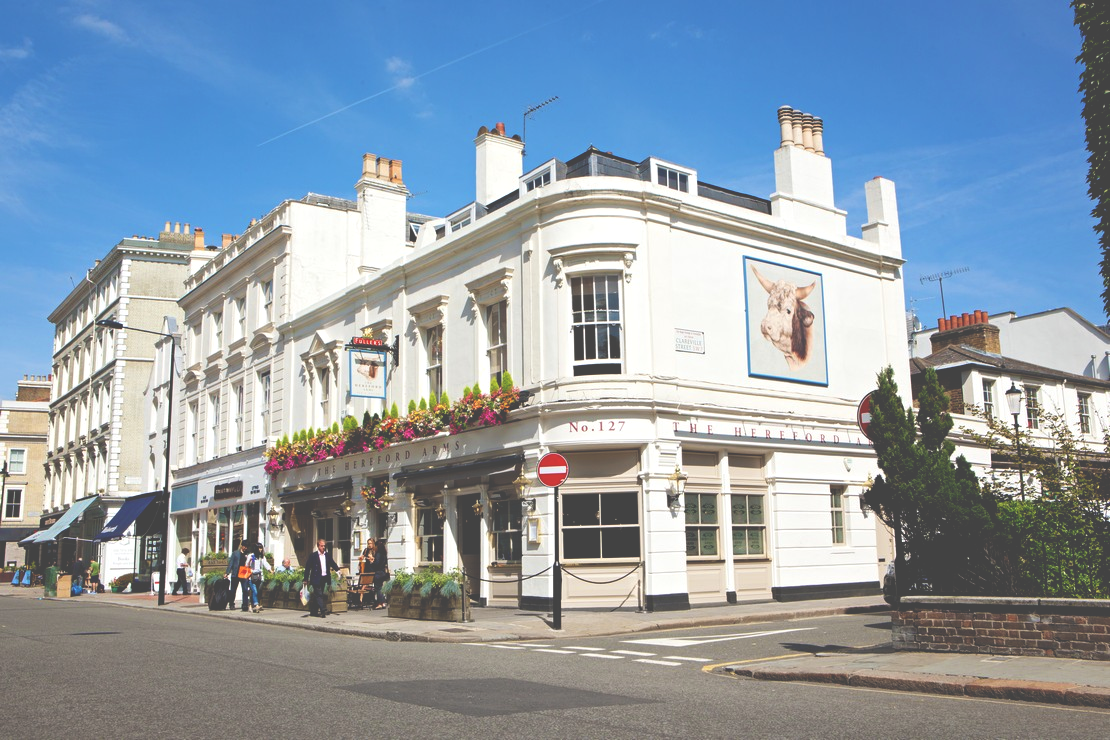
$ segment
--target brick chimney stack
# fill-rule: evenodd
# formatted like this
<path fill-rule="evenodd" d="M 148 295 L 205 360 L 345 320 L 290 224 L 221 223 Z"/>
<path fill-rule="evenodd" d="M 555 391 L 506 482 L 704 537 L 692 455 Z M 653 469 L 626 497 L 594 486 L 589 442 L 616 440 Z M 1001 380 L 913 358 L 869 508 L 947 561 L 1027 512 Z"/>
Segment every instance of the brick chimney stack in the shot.
<path fill-rule="evenodd" d="M 959 316 L 954 315 L 946 319 L 941 317 L 938 321 L 938 331 L 931 336 L 932 352 L 935 353 L 947 347 L 964 345 L 988 353 L 1001 354 L 1000 339 L 1000 330 L 989 322 L 989 314 L 985 311 L 977 310 L 972 314 L 964 313 Z"/>

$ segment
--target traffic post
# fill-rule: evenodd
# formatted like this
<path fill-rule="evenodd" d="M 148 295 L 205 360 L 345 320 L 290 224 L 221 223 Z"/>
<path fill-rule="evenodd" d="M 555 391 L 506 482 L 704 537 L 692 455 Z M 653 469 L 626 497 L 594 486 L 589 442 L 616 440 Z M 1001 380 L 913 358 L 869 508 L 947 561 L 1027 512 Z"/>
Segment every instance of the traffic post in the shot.
<path fill-rule="evenodd" d="M 561 528 L 560 511 L 559 486 L 566 481 L 569 475 L 569 466 L 566 459 L 558 453 L 547 453 L 540 459 L 537 471 L 538 479 L 544 485 L 554 489 L 554 545 L 553 586 L 553 629 L 562 630 L 561 600 L 562 596 L 562 585 L 560 555 L 560 532 Z"/>

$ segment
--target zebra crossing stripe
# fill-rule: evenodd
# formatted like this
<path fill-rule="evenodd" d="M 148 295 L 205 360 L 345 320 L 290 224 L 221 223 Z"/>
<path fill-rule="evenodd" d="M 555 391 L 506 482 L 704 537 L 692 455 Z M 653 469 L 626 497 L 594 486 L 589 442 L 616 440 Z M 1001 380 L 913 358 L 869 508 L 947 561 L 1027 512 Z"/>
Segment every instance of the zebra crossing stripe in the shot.
<path fill-rule="evenodd" d="M 660 660 L 642 658 L 640 659 L 636 659 L 635 662 L 655 665 L 672 666 L 678 666 L 683 664 L 674 661 Z"/>
<path fill-rule="evenodd" d="M 645 652 L 626 650 L 615 650 L 611 652 L 618 654 L 649 657 L 657 654 L 655 653 Z"/>
<path fill-rule="evenodd" d="M 581 655 L 584 657 L 589 657 L 607 659 L 623 659 L 624 656 L 615 655 L 599 653 L 582 653 Z"/>
<path fill-rule="evenodd" d="M 573 646 L 566 646 L 566 650 L 572 650 L 592 652 L 602 652 L 605 650 L 602 648 L 593 647 Z"/>
<path fill-rule="evenodd" d="M 567 650 L 548 648 L 537 648 L 532 651 L 538 652 L 567 655 L 565 654 L 582 654 L 580 653 L 574 653 L 573 651 Z"/>
<path fill-rule="evenodd" d="M 710 662 L 711 659 L 705 658 L 690 657 L 678 656 L 663 656 L 667 659 L 672 660 L 684 661 L 699 662 Z"/>

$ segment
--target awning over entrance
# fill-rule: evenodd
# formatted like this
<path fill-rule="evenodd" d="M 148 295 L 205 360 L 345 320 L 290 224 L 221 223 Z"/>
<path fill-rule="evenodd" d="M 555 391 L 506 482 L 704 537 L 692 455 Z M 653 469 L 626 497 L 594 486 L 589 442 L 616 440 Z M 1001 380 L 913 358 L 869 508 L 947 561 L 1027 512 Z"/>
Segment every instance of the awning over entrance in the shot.
<path fill-rule="evenodd" d="M 280 497 L 280 504 L 291 504 L 335 498 L 344 495 L 349 497 L 352 490 L 352 480 L 349 476 L 342 479 L 330 481 L 325 484 L 313 487 L 309 487 L 284 493 Z"/>
<path fill-rule="evenodd" d="M 522 454 L 514 454 L 460 464 L 441 463 L 434 465 L 403 469 L 396 474 L 396 480 L 399 487 L 409 487 L 453 481 L 457 484 L 462 481 L 500 474 L 514 472 L 524 458 Z"/>
<path fill-rule="evenodd" d="M 32 544 L 39 544 L 55 540 L 62 534 L 93 504 L 99 500 L 99 496 L 93 496 L 76 502 L 49 528 L 38 533 L 25 542 Z"/>
<path fill-rule="evenodd" d="M 122 538 L 123 534 L 134 522 L 161 494 L 157 493 L 151 493 L 129 498 L 125 501 L 119 510 L 101 532 L 94 537 L 94 541 L 104 541 Z"/>
<path fill-rule="evenodd" d="M 19 541 L 36 532 L 35 528 L 31 527 L 0 527 L 0 542 L 14 542 Z"/>
<path fill-rule="evenodd" d="M 39 530 L 19 541 L 19 546 L 27 546 L 35 543 L 36 538 L 43 530 Z"/>

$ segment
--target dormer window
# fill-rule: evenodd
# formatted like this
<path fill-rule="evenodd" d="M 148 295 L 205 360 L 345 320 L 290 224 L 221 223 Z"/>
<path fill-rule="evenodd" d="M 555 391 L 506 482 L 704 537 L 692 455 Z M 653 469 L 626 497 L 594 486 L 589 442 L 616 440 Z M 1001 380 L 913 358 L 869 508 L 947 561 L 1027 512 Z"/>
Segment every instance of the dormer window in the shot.
<path fill-rule="evenodd" d="M 470 212 L 469 211 L 450 220 L 450 230 L 453 232 L 457 231 L 471 224 L 472 220 Z"/>
<path fill-rule="evenodd" d="M 689 192 L 689 177 L 686 173 L 667 167 L 657 165 L 656 170 L 656 180 L 657 184 L 683 192 Z"/>
<path fill-rule="evenodd" d="M 547 170 L 539 175 L 527 181 L 525 185 L 527 191 L 529 192 L 541 187 L 548 186 L 551 182 L 551 170 Z"/>

